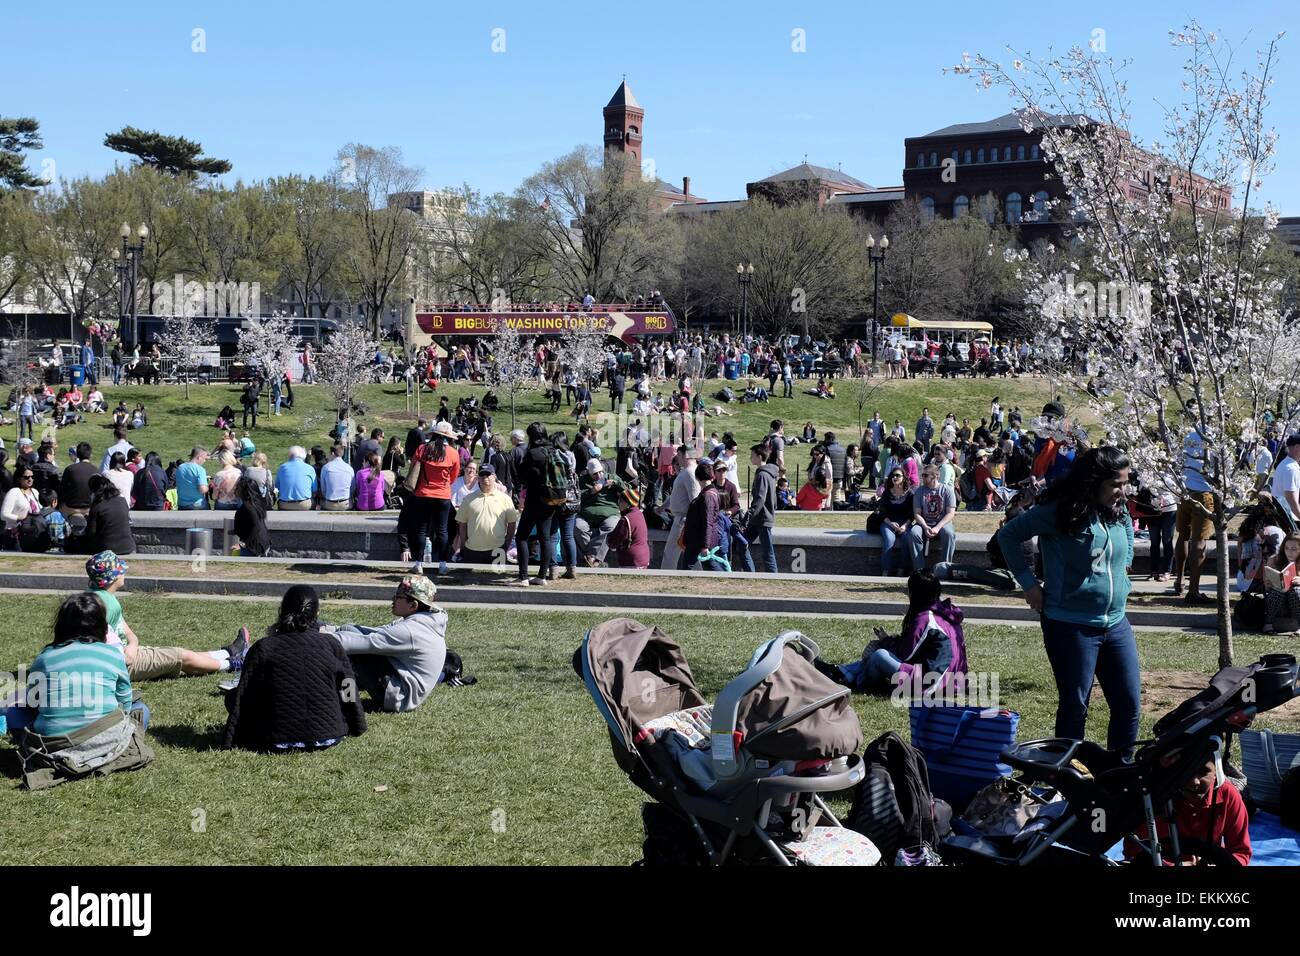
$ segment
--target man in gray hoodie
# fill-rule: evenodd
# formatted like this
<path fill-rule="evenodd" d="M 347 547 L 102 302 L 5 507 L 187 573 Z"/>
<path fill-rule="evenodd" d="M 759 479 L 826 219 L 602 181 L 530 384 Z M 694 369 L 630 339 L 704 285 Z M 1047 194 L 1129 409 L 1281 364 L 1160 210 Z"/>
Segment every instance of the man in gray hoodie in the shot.
<path fill-rule="evenodd" d="M 767 573 L 777 573 L 777 565 L 773 537 L 777 499 L 778 464 L 768 460 L 770 446 L 760 443 L 751 447 L 751 466 L 755 469 L 751 485 L 751 497 L 748 521 L 745 534 L 750 546 L 750 553 L 759 559 L 755 564 L 761 564 L 760 570 Z"/>
<path fill-rule="evenodd" d="M 447 652 L 445 637 L 448 614 L 434 604 L 436 585 L 423 575 L 409 575 L 402 579 L 392 599 L 392 609 L 396 619 L 389 625 L 377 628 L 360 625 L 323 626 L 322 630 L 334 634 L 350 658 L 360 689 L 368 692 L 374 703 L 387 712 L 411 711 L 419 706 L 440 681 Z"/>

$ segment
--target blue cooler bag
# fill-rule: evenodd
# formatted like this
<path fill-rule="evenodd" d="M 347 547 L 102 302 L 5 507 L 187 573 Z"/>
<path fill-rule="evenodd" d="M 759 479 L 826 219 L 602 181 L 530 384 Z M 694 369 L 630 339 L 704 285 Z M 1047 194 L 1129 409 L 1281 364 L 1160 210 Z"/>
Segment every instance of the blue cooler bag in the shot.
<path fill-rule="evenodd" d="M 926 763 L 932 793 L 950 804 L 959 813 L 977 792 L 1001 777 L 1011 775 L 1012 768 L 1001 761 L 1001 752 L 1015 744 L 1020 715 L 1013 711 L 960 706 L 912 706 L 910 710 L 911 743 L 922 753 Z"/>

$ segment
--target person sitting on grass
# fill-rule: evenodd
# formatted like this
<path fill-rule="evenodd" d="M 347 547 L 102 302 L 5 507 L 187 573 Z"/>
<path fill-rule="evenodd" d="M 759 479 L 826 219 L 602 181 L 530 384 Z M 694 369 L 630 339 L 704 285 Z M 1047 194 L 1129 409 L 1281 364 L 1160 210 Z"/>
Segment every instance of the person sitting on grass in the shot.
<path fill-rule="evenodd" d="M 918 683 L 926 694 L 941 695 L 968 670 L 962 622 L 964 617 L 962 610 L 941 596 L 941 584 L 932 571 L 922 570 L 912 573 L 908 580 L 909 605 L 899 634 L 893 635 L 878 627 L 874 629 L 876 638 L 865 647 L 860 660 L 844 665 L 831 665 L 819 660 L 815 662 L 818 669 L 833 680 L 863 693 L 890 694 L 898 685 Z"/>
<path fill-rule="evenodd" d="M 1173 806 L 1181 856 L 1175 861 L 1167 821 L 1161 817 L 1156 824 L 1156 832 L 1161 844 L 1163 861 L 1165 866 L 1194 866 L 1214 860 L 1206 858 L 1206 849 L 1216 848 L 1231 855 L 1242 866 L 1248 865 L 1252 856 L 1247 810 L 1243 798 L 1236 787 L 1226 782 L 1218 783 L 1218 761 L 1213 757 L 1206 760 L 1198 772 L 1173 798 Z M 1145 854 L 1145 848 L 1139 841 L 1149 841 L 1149 829 L 1144 823 L 1134 835 L 1125 838 L 1123 851 L 1126 861 Z"/>
<path fill-rule="evenodd" d="M 416 709 L 433 690 L 441 678 L 447 652 L 445 636 L 448 617 L 446 612 L 435 605 L 436 585 L 423 575 L 406 575 L 400 582 L 392 598 L 393 623 L 383 627 L 369 627 L 361 625 L 323 626 L 323 630 L 334 635 L 350 657 L 359 687 L 368 693 L 374 706 L 387 712 L 404 712 Z"/>
<path fill-rule="evenodd" d="M 140 645 L 139 640 L 124 618 L 122 608 L 116 594 L 125 584 L 128 565 L 113 551 L 103 551 L 90 558 L 85 565 L 88 581 L 88 593 L 100 601 L 105 608 L 107 628 L 107 644 L 118 646 L 125 659 L 127 670 L 134 682 L 185 676 L 197 676 L 226 671 L 238 671 L 242 666 L 249 644 L 247 630 L 243 631 L 226 647 L 212 651 L 198 652 L 178 647 L 153 647 Z"/>
<path fill-rule="evenodd" d="M 149 718 L 148 708 L 134 701 L 131 683 L 120 650 L 106 644 L 107 623 L 104 606 L 87 592 L 66 596 L 55 615 L 53 641 L 44 648 L 29 667 L 26 685 L 16 697 L 4 702 L 2 714 L 19 750 L 24 788 L 31 790 L 48 788 L 71 779 L 143 767 L 153 759 L 153 752 L 141 738 Z"/>
<path fill-rule="evenodd" d="M 235 419 L 235 413 L 229 404 L 226 404 L 217 415 L 214 424 L 217 429 L 226 432 L 234 427 Z"/>
<path fill-rule="evenodd" d="M 130 419 L 130 413 L 125 400 L 121 400 L 112 413 L 112 422 L 114 429 L 127 427 Z"/>
<path fill-rule="evenodd" d="M 319 599 L 313 587 L 296 584 L 284 594 L 275 624 L 249 650 L 238 685 L 226 696 L 228 717 L 221 745 L 223 749 L 242 748 L 258 752 L 282 753 L 328 749 L 340 743 L 347 736 L 360 736 L 367 728 L 352 664 L 337 640 L 323 631 L 319 622 Z"/>

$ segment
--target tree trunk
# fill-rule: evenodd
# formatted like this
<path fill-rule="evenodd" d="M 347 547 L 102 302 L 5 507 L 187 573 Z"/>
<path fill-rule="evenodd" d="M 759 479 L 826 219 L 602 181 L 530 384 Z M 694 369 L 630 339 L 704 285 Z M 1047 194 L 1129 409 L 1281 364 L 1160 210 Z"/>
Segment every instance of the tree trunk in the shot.
<path fill-rule="evenodd" d="M 1229 554 L 1226 515 L 1219 515 L 1216 524 L 1216 580 L 1218 593 L 1217 598 L 1217 630 L 1219 641 L 1219 667 L 1223 668 L 1233 665 L 1233 636 L 1230 609 L 1229 568 Z"/>

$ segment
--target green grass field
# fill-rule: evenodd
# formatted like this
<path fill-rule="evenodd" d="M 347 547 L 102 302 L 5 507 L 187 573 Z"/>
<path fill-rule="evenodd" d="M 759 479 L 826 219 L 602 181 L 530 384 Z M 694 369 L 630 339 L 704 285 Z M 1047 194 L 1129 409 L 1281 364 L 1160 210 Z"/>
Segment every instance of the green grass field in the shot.
<path fill-rule="evenodd" d="M 865 422 L 877 408 L 890 425 L 899 418 L 911 434 L 924 406 L 939 424 L 949 410 L 978 424 L 996 395 L 1008 411 L 1018 404 L 1029 421 L 1051 397 L 1048 381 L 1038 378 L 988 380 L 911 379 L 891 382 L 875 379 L 879 386 L 863 413 Z M 128 436 L 143 452 L 156 451 L 167 461 L 186 457 L 196 443 L 211 448 L 220 436 L 212 424 L 225 403 L 240 413 L 240 388 L 224 384 L 191 385 L 186 399 L 183 386 L 101 386 L 111 409 L 121 399 L 131 407 L 141 401 L 148 410 L 150 426 Z M 841 380 L 834 401 L 805 395 L 758 404 L 728 406 L 736 417 L 706 420 L 710 431 L 732 432 L 742 449 L 764 438 L 772 418 L 783 419 L 787 435 L 799 435 L 806 421 L 812 423 L 820 434 L 830 429 L 844 445 L 859 441 L 858 412 L 851 382 Z M 279 416 L 261 415 L 252 436 L 259 449 L 267 453 L 273 466 L 282 460 L 293 444 L 329 446 L 328 432 L 337 418 L 328 393 L 320 386 L 296 386 L 294 409 Z M 403 384 L 368 386 L 360 397 L 368 406 L 367 415 L 354 419 L 366 428 L 383 427 L 387 435 L 403 437 L 416 418 L 409 412 Z M 555 415 L 537 390 L 517 394 L 515 421 L 519 428 L 539 419 L 552 430 L 572 434 L 577 424 L 564 407 Z M 113 442 L 109 415 L 94 415 L 59 432 L 59 464 L 66 464 L 66 450 L 82 440 L 91 442 L 96 457 Z M 424 392 L 420 411 L 432 419 L 444 394 L 453 410 L 460 396 L 483 396 L 484 385 L 445 384 L 436 395 Z M 610 418 L 608 393 L 596 393 L 591 424 L 599 427 L 609 422 L 609 435 L 622 435 L 615 416 Z M 496 432 L 510 431 L 509 397 L 503 397 L 503 408 L 493 420 Z M 787 462 L 802 465 L 809 457 L 801 447 L 787 451 Z M 720 386 L 716 378 L 705 381 L 702 392 L 708 397 Z M 17 437 L 17 425 L 5 435 Z M 667 394 L 672 387 L 665 384 L 659 390 Z"/>
<path fill-rule="evenodd" d="M 449 640 L 481 682 L 475 687 L 439 690 L 414 714 L 371 716 L 368 733 L 321 754 L 274 756 L 212 749 L 226 712 L 212 676 L 140 685 L 154 715 L 150 733 L 158 758 L 144 770 L 28 794 L 18 788 L 16 756 L 7 741 L 0 744 L 0 863 L 104 865 L 143 864 L 628 864 L 639 857 L 641 797 L 614 764 L 603 724 L 569 663 L 583 631 L 607 615 L 452 609 Z M 828 660 L 854 660 L 869 637 L 865 624 L 841 619 L 792 620 L 646 614 L 684 645 L 700 689 L 711 699 L 744 665 L 755 647 L 787 626 L 798 626 L 819 642 Z M 972 627 L 967 634 L 973 670 L 999 673 L 1001 699 L 1022 714 L 1021 740 L 1051 734 L 1055 694 L 1036 628 Z M 273 603 L 126 596 L 122 599 L 127 619 L 146 643 L 208 648 L 227 642 L 241 623 L 260 631 L 273 617 Z M 1214 639 L 1209 635 L 1143 632 L 1138 635 L 1147 686 L 1145 704 L 1160 714 L 1216 668 Z M 0 669 L 14 671 L 38 653 L 58 598 L 5 595 L 7 619 L 26 623 L 0 641 Z M 855 697 L 866 741 L 887 729 L 904 730 L 907 715 L 883 700 Z M 327 604 L 326 618 L 381 623 L 387 615 L 379 605 Z M 1237 641 L 1242 660 L 1251 660 L 1277 643 L 1241 635 Z M 1090 736 L 1104 735 L 1105 709 L 1099 702 L 1089 721 Z M 1273 718 L 1272 726 L 1295 726 L 1300 720 Z"/>

